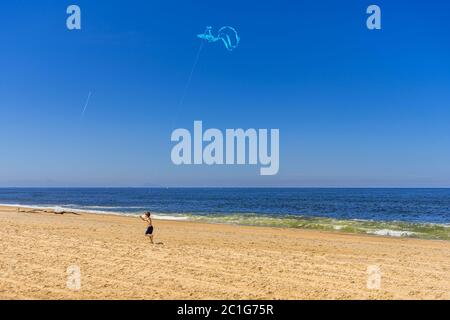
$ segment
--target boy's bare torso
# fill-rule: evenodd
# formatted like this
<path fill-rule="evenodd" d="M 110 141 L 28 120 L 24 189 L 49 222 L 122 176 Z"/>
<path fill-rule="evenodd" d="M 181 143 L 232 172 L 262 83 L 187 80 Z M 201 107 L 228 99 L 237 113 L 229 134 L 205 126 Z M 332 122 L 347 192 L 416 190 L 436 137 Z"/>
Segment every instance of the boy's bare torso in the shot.
<path fill-rule="evenodd" d="M 143 219 L 147 224 L 147 226 L 152 226 L 152 219 L 149 217 L 143 217 Z"/>

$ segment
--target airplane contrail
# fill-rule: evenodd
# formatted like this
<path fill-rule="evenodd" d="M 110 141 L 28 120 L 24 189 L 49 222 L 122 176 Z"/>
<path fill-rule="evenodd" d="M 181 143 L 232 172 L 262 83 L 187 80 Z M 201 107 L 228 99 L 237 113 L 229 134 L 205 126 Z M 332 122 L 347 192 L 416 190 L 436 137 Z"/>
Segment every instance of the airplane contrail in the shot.
<path fill-rule="evenodd" d="M 82 115 L 81 116 L 83 117 L 89 102 L 91 95 L 91 91 L 90 91 L 87 98 L 86 102 L 84 106 L 84 108 L 82 112 Z"/>

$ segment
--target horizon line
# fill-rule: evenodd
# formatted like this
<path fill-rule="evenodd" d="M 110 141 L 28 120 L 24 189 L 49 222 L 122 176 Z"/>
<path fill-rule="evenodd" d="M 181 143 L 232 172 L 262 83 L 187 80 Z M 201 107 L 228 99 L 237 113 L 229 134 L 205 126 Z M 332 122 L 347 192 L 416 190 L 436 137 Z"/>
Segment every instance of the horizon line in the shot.
<path fill-rule="evenodd" d="M 102 189 L 176 189 L 174 188 L 183 189 L 199 189 L 203 188 L 220 189 L 247 189 L 251 188 L 256 189 L 450 189 L 450 186 L 209 186 L 204 186 L 0 186 L 0 189 L 72 189 L 95 189 L 93 188 Z"/>

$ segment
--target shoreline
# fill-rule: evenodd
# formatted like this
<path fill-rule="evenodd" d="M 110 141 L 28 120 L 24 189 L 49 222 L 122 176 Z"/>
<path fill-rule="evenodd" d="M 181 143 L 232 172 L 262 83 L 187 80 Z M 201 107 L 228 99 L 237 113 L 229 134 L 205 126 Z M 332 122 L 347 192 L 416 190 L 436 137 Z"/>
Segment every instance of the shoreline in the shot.
<path fill-rule="evenodd" d="M 297 215 L 276 215 L 251 213 L 207 214 L 181 213 L 170 213 L 152 212 L 155 220 L 176 221 L 186 221 L 216 224 L 284 228 L 291 228 L 305 230 L 314 230 L 338 233 L 361 234 L 392 237 L 399 238 L 412 238 L 432 240 L 442 240 L 446 241 L 450 240 L 450 223 L 444 223 L 418 222 L 350 219 L 340 219 L 324 217 Z M 79 206 L 73 205 L 32 205 L 10 204 L 0 204 L 0 207 L 8 207 L 21 209 L 40 210 L 50 212 L 59 213 L 63 212 L 76 214 L 87 213 L 92 214 L 137 217 L 142 211 L 131 213 L 115 211 L 84 209 Z M 113 207 L 90 206 L 97 209 L 117 208 Z"/>
<path fill-rule="evenodd" d="M 143 236 L 145 226 L 138 218 L 114 215 L 103 215 L 84 213 L 80 215 L 50 213 L 41 211 L 22 212 L 12 207 L 0 207 L 0 299 L 268 299 L 450 299 L 450 243 L 446 241 L 434 241 L 286 228 L 215 224 L 187 221 L 155 220 L 155 242 L 160 244 L 151 246 Z M 380 267 L 382 274 L 381 288 L 374 290 L 367 289 L 367 269 L 374 265 Z M 67 268 L 74 265 L 79 266 L 81 273 L 81 290 L 67 289 Z"/>
<path fill-rule="evenodd" d="M 32 205 L 10 204 L 0 204 L 0 208 L 6 208 L 27 209 L 35 211 L 40 211 L 57 214 L 63 212 L 69 214 L 82 214 L 105 215 L 115 216 L 132 217 L 137 217 L 140 215 L 136 214 L 115 211 L 95 210 L 89 210 L 59 206 Z M 170 216 L 169 212 L 168 214 L 155 212 L 154 218 L 155 220 L 176 221 L 187 221 L 187 217 Z"/>

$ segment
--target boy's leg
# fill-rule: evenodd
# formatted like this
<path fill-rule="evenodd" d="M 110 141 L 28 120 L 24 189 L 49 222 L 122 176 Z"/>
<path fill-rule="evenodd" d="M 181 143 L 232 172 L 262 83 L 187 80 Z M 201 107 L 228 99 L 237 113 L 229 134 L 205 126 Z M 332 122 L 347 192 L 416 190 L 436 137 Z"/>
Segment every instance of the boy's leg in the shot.
<path fill-rule="evenodd" d="M 150 241 L 152 245 L 153 243 L 153 235 L 151 234 L 147 234 L 145 235 L 147 239 L 148 238 Z"/>

